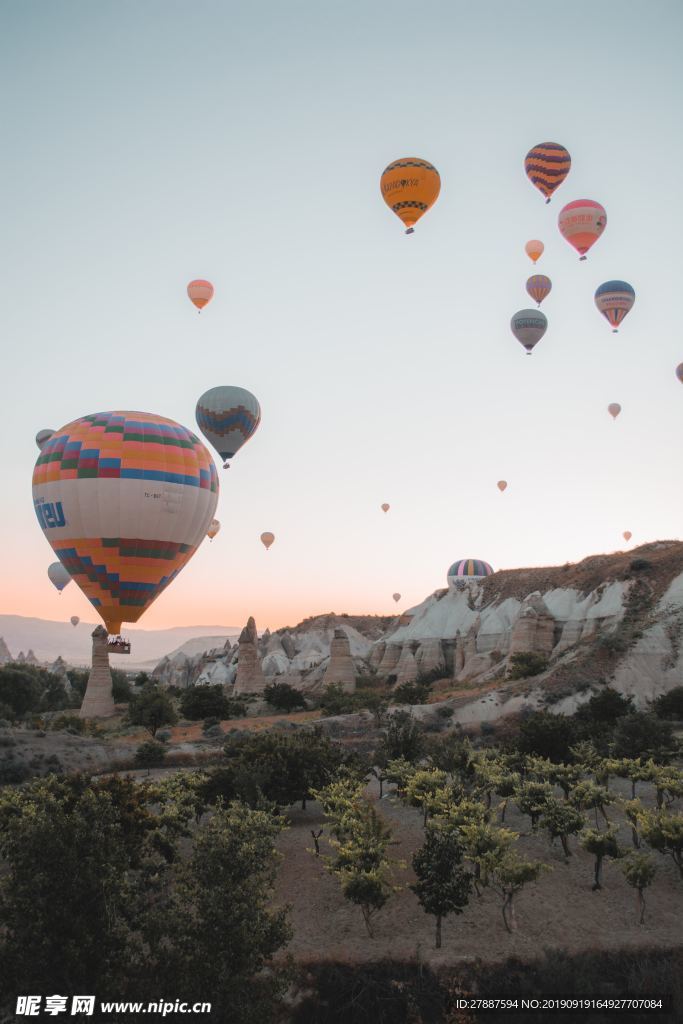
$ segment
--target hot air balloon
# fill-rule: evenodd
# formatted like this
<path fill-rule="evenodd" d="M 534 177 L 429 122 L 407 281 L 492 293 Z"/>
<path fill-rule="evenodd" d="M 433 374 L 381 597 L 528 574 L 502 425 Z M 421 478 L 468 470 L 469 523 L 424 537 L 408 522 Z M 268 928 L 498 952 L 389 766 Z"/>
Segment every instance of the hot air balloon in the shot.
<path fill-rule="evenodd" d="M 608 406 L 608 411 L 611 416 L 615 420 L 621 411 L 621 407 L 619 403 L 610 403 Z"/>
<path fill-rule="evenodd" d="M 500 491 L 504 492 L 508 486 L 507 481 L 503 480 L 501 480 L 497 482 L 497 486 Z"/>
<path fill-rule="evenodd" d="M 273 543 L 275 539 L 275 535 L 271 532 L 263 532 L 260 537 L 261 540 L 267 551 Z"/>
<path fill-rule="evenodd" d="M 544 243 L 538 240 L 530 240 L 525 245 L 525 251 L 532 261 L 532 262 L 536 263 L 544 251 Z"/>
<path fill-rule="evenodd" d="M 494 571 L 489 563 L 476 559 L 462 559 L 452 564 L 447 573 L 447 582 L 451 588 L 458 588 L 465 585 L 469 580 L 476 580 L 481 579 L 493 574 Z"/>
<path fill-rule="evenodd" d="M 525 171 L 532 184 L 545 196 L 548 204 L 555 190 L 563 183 L 569 173 L 571 165 L 571 158 L 569 152 L 561 145 L 551 142 L 545 142 L 533 147 L 527 154 L 525 158 Z"/>
<path fill-rule="evenodd" d="M 678 380 L 683 384 L 683 363 L 680 363 L 677 367 L 675 372 Z"/>
<path fill-rule="evenodd" d="M 81 619 L 77 616 L 71 616 L 70 621 L 73 627 L 75 627 L 79 624 L 80 620 Z"/>
<path fill-rule="evenodd" d="M 48 428 L 40 430 L 36 435 L 35 440 L 38 449 L 42 450 L 47 441 L 54 435 L 54 431 Z"/>
<path fill-rule="evenodd" d="M 381 508 L 385 513 L 389 511 L 390 505 L 387 503 L 382 503 Z"/>
<path fill-rule="evenodd" d="M 580 260 L 586 260 L 586 254 L 601 235 L 606 226 L 607 218 L 605 209 L 597 202 L 587 199 L 573 201 L 562 208 L 558 217 L 558 224 L 560 231 L 565 238 L 580 254 Z"/>
<path fill-rule="evenodd" d="M 199 312 L 210 302 L 214 294 L 214 287 L 209 281 L 201 279 L 197 279 L 190 282 L 187 287 L 187 294 L 194 305 L 198 308 Z"/>
<path fill-rule="evenodd" d="M 632 307 L 635 301 L 635 291 L 631 285 L 623 281 L 615 281 L 604 282 L 596 291 L 594 298 L 596 306 L 613 328 L 613 333 L 617 333 L 620 325 Z"/>
<path fill-rule="evenodd" d="M 547 329 L 548 323 L 544 314 L 537 310 L 527 309 L 518 311 L 511 319 L 511 330 L 514 335 L 527 351 L 530 356 L 533 348 L 544 335 Z"/>
<path fill-rule="evenodd" d="M 552 288 L 552 282 L 546 275 L 533 275 L 526 281 L 526 292 L 540 305 L 550 292 Z"/>
<path fill-rule="evenodd" d="M 110 634 L 119 634 L 123 620 L 134 624 L 187 564 L 206 535 L 217 505 L 219 486 L 215 465 L 208 451 L 194 434 L 173 420 L 143 412 L 111 411 L 80 417 L 57 431 L 38 457 L 33 474 L 33 503 L 40 526 L 63 566 L 95 607 Z"/>
<path fill-rule="evenodd" d="M 209 390 L 200 397 L 196 407 L 196 421 L 201 431 L 223 460 L 223 468 L 228 468 L 228 462 L 255 432 L 259 425 L 261 417 L 260 407 L 256 397 L 244 388 L 233 386 L 219 386 Z"/>
<path fill-rule="evenodd" d="M 221 525 L 220 521 L 214 518 L 211 522 L 207 531 L 207 535 L 210 541 L 211 542 L 221 529 Z"/>
<path fill-rule="evenodd" d="M 627 530 L 626 532 L 625 530 L 622 536 L 627 542 L 629 542 L 632 537 L 632 532 Z"/>
<path fill-rule="evenodd" d="M 401 594 L 397 592 L 392 595 L 394 601 L 397 602 L 401 599 Z"/>
<path fill-rule="evenodd" d="M 425 160 L 415 157 L 407 157 L 395 161 L 386 167 L 380 179 L 381 194 L 387 204 L 401 220 L 406 228 L 406 234 L 413 233 L 415 224 L 434 203 L 438 197 L 440 190 L 440 176 L 435 167 Z"/>
<path fill-rule="evenodd" d="M 49 579 L 55 587 L 60 592 L 71 582 L 72 576 L 60 560 L 50 564 L 47 570 L 47 574 Z"/>

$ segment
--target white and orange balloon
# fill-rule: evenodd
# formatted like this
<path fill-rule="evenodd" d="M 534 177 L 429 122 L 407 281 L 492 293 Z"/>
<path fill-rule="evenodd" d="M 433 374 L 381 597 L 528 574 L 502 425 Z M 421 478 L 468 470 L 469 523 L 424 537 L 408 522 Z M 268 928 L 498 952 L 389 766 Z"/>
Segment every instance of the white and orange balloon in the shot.
<path fill-rule="evenodd" d="M 209 281 L 202 279 L 195 279 L 188 284 L 187 289 L 188 296 L 199 312 L 211 301 L 214 295 L 214 287 Z"/>
<path fill-rule="evenodd" d="M 267 551 L 273 543 L 275 539 L 275 535 L 271 532 L 267 531 L 261 534 L 260 539 Z"/>

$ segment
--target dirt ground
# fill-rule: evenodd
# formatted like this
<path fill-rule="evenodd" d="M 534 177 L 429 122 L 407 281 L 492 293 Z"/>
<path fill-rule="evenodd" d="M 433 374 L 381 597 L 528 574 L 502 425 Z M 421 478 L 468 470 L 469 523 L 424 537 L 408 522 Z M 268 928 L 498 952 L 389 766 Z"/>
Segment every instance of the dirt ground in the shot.
<path fill-rule="evenodd" d="M 404 807 L 385 795 L 379 803 L 377 783 L 373 781 L 368 793 L 394 831 L 393 856 L 407 864 L 396 871 L 395 880 L 402 888 L 374 918 L 375 939 L 368 938 L 359 908 L 343 899 L 337 879 L 326 872 L 322 861 L 306 851 L 314 846 L 309 830 L 324 827 L 324 816 L 316 803 L 310 803 L 306 811 L 291 807 L 287 815 L 292 825 L 281 837 L 278 846 L 283 856 L 277 884 L 277 901 L 290 904 L 294 936 L 286 951 L 304 960 L 325 959 L 354 962 L 384 958 L 418 958 L 435 965 L 471 960 L 498 961 L 508 956 L 533 957 L 546 948 L 563 948 L 571 951 L 646 946 L 670 947 L 682 941 L 683 884 L 671 860 L 653 852 L 658 873 L 647 895 L 646 923 L 638 925 L 636 894 L 627 884 L 617 863 L 607 860 L 603 874 L 603 891 L 592 892 L 594 858 L 583 851 L 572 836 L 570 843 L 573 855 L 566 866 L 558 844 L 552 848 L 544 835 L 523 836 L 516 844 L 520 854 L 543 861 L 552 867 L 515 899 L 519 931 L 511 936 L 504 928 L 499 897 L 486 889 L 480 898 L 473 894 L 463 914 L 444 919 L 442 950 L 434 950 L 434 918 L 425 914 L 407 885 L 415 879 L 410 865 L 412 854 L 423 842 L 421 811 Z M 509 805 L 505 824 L 517 831 L 528 832 L 530 820 Z M 622 847 L 631 849 L 630 825 L 623 823 L 619 837 Z M 630 787 L 618 784 L 612 789 L 630 798 Z M 322 836 L 321 852 L 330 852 Z M 624 818 L 616 813 L 609 816 L 622 823 Z"/>

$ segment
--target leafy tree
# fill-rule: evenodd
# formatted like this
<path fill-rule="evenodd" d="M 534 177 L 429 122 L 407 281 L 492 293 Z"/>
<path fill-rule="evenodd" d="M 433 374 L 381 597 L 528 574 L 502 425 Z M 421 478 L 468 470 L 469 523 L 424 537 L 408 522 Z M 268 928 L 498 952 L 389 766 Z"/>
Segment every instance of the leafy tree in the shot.
<path fill-rule="evenodd" d="M 47 680 L 43 679 L 29 667 L 10 664 L 0 667 L 0 701 L 11 708 L 14 716 L 20 716 L 39 708 Z"/>
<path fill-rule="evenodd" d="M 653 882 L 656 872 L 656 868 L 650 857 L 646 854 L 637 854 L 631 853 L 620 865 L 628 884 L 636 890 L 638 895 L 639 923 L 643 925 L 646 906 L 644 892 Z"/>
<path fill-rule="evenodd" d="M 405 787 L 406 800 L 412 806 L 421 808 L 423 815 L 423 826 L 426 826 L 430 811 L 434 809 L 434 802 L 436 794 L 445 787 L 447 782 L 447 777 L 446 773 L 437 769 L 416 769 L 410 773 L 406 780 Z"/>
<path fill-rule="evenodd" d="M 532 830 L 535 830 L 538 821 L 546 806 L 548 800 L 552 798 L 552 788 L 547 782 L 523 782 L 517 792 L 515 798 L 519 810 L 530 817 Z"/>
<path fill-rule="evenodd" d="M 425 912 L 436 917 L 436 931 L 435 948 L 440 949 L 442 942 L 442 919 L 450 913 L 460 914 L 468 902 L 472 889 L 472 875 L 463 866 L 463 851 L 462 842 L 456 830 L 445 828 L 440 824 L 430 823 L 426 829 L 424 846 L 413 855 L 412 865 L 418 881 L 410 886 Z"/>
<path fill-rule="evenodd" d="M 518 750 L 523 753 L 537 755 L 555 762 L 565 762 L 571 759 L 570 747 L 576 736 L 576 725 L 571 718 L 542 711 L 531 714 L 522 722 L 516 744 Z"/>
<path fill-rule="evenodd" d="M 460 824 L 460 832 L 462 836 L 466 855 L 474 867 L 475 888 L 479 894 L 479 885 L 485 886 L 489 884 L 491 874 L 494 869 L 509 852 L 512 845 L 518 838 L 517 834 L 506 828 L 497 828 L 483 821 L 477 819 L 472 815 L 469 820 Z"/>
<path fill-rule="evenodd" d="M 284 823 L 266 811 L 252 810 L 236 802 L 226 807 L 216 809 L 207 824 L 197 832 L 191 856 L 174 867 L 175 884 L 146 934 L 156 962 L 155 990 L 178 991 L 200 1002 L 210 994 L 213 1015 L 232 1024 L 258 1024 L 272 1018 L 274 1002 L 284 993 L 288 983 L 287 973 L 273 962 L 273 957 L 292 936 L 285 911 L 270 908 L 278 858 L 273 844 Z"/>
<path fill-rule="evenodd" d="M 567 802 L 551 797 L 545 801 L 540 821 L 540 825 L 548 834 L 552 842 L 556 838 L 560 839 L 566 860 L 572 855 L 568 843 L 568 836 L 578 834 L 585 825 L 585 820 L 582 814 Z"/>
<path fill-rule="evenodd" d="M 115 703 L 127 703 L 131 700 L 132 693 L 128 677 L 125 672 L 117 669 L 111 669 L 112 683 L 112 695 Z"/>
<path fill-rule="evenodd" d="M 375 755 L 376 764 L 383 766 L 396 759 L 403 758 L 412 763 L 416 763 L 422 755 L 425 748 L 424 735 L 418 724 L 408 712 L 397 712 L 391 716 Z"/>
<path fill-rule="evenodd" d="M 135 686 L 139 688 L 142 688 L 149 685 L 154 685 L 153 681 L 150 677 L 147 672 L 143 671 L 138 672 L 133 681 Z"/>
<path fill-rule="evenodd" d="M 584 734 L 590 735 L 594 732 L 600 733 L 600 728 L 596 729 L 596 725 L 612 725 L 620 718 L 633 712 L 633 698 L 624 696 L 614 689 L 609 687 L 604 687 L 577 710 L 573 718 L 584 726 Z"/>
<path fill-rule="evenodd" d="M 681 879 L 683 879 L 683 813 L 674 814 L 662 811 L 652 812 L 645 811 L 639 819 L 641 836 L 650 847 L 665 856 L 671 857 L 679 872 Z"/>
<path fill-rule="evenodd" d="M 454 731 L 443 737 L 430 737 L 426 747 L 426 752 L 433 767 L 443 770 L 462 781 L 470 780 L 474 773 L 474 766 L 475 758 L 472 746 L 468 738 L 460 736 Z"/>
<path fill-rule="evenodd" d="M 653 701 L 651 707 L 655 714 L 660 718 L 679 721 L 683 719 L 683 686 L 678 686 L 661 695 Z"/>
<path fill-rule="evenodd" d="M 352 713 L 356 710 L 356 703 L 354 698 L 355 694 L 346 693 L 340 684 L 331 684 L 326 687 L 320 701 L 320 706 L 322 710 L 326 715 L 333 716 Z"/>
<path fill-rule="evenodd" d="M 626 817 L 631 825 L 632 842 L 634 849 L 640 849 L 639 820 L 646 811 L 640 800 L 636 799 L 631 800 L 623 802 L 622 807 Z"/>
<path fill-rule="evenodd" d="M 590 829 L 585 829 L 580 838 L 581 845 L 587 852 L 595 856 L 594 878 L 593 891 L 602 889 L 602 874 L 604 858 L 609 857 L 615 859 L 620 858 L 622 854 L 617 842 L 618 827 L 611 827 L 605 831 Z"/>
<path fill-rule="evenodd" d="M 222 719 L 228 718 L 230 710 L 230 702 L 224 693 L 221 685 L 199 685 L 190 687 L 183 691 L 179 704 L 181 715 L 185 718 L 195 721 L 211 717 Z"/>
<path fill-rule="evenodd" d="M 67 673 L 72 689 L 77 697 L 82 701 L 86 690 L 89 673 L 87 670 L 75 669 L 67 669 Z"/>
<path fill-rule="evenodd" d="M 623 758 L 618 773 L 631 782 L 632 796 L 634 800 L 636 796 L 636 784 L 640 781 L 651 781 L 652 775 L 653 762 L 645 762 L 640 759 Z"/>
<path fill-rule="evenodd" d="M 426 704 L 431 692 L 431 684 L 418 679 L 412 682 L 407 682 L 394 687 L 391 694 L 391 703 L 396 704 L 422 705 Z"/>
<path fill-rule="evenodd" d="M 637 712 L 621 719 L 614 731 L 613 756 L 618 758 L 647 759 L 651 758 L 658 763 L 667 763 L 674 755 L 678 747 L 671 724 L 650 713 Z"/>
<path fill-rule="evenodd" d="M 500 896 L 502 900 L 502 916 L 507 931 L 511 933 L 517 930 L 517 925 L 514 900 L 526 885 L 537 880 L 541 873 L 547 867 L 543 863 L 524 860 L 515 853 L 509 850 L 492 863 L 490 874 L 490 885 Z"/>
<path fill-rule="evenodd" d="M 283 682 L 279 683 L 275 682 L 264 687 L 263 695 L 268 703 L 278 710 L 289 712 L 298 708 L 305 708 L 306 704 L 305 698 L 302 692 L 289 684 Z"/>
<path fill-rule="evenodd" d="M 163 744 L 152 741 L 147 741 L 139 746 L 135 755 L 135 762 L 138 767 L 145 768 L 157 767 L 163 764 L 166 754 L 166 750 Z"/>
<path fill-rule="evenodd" d="M 128 719 L 131 724 L 144 726 L 154 738 L 158 729 L 163 725 L 174 725 L 177 721 L 177 715 L 171 699 L 162 691 L 152 686 L 145 686 L 142 691 L 131 698 L 128 709 Z"/>
<path fill-rule="evenodd" d="M 577 784 L 570 794 L 570 801 L 581 810 L 595 809 L 596 828 L 599 828 L 598 811 L 608 826 L 610 822 L 605 807 L 615 802 L 615 797 L 604 787 L 600 786 L 593 782 L 587 780 Z"/>
<path fill-rule="evenodd" d="M 545 671 L 548 666 L 548 659 L 544 656 L 537 653 L 527 652 L 521 652 L 511 656 L 509 660 L 509 665 L 508 678 L 512 680 L 530 677 L 537 675 Z"/>

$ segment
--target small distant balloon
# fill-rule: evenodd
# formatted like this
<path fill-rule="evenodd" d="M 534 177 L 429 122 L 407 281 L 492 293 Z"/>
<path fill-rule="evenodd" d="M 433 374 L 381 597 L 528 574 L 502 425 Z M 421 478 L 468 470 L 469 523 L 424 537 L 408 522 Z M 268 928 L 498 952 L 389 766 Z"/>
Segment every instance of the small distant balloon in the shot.
<path fill-rule="evenodd" d="M 214 294 L 214 287 L 209 281 L 201 279 L 197 279 L 190 282 L 187 287 L 187 294 L 194 305 L 198 308 L 199 312 L 210 302 Z"/>
<path fill-rule="evenodd" d="M 261 540 L 267 551 L 273 543 L 275 539 L 275 535 L 271 532 L 263 532 L 260 537 Z"/>
<path fill-rule="evenodd" d="M 70 619 L 70 623 L 71 623 L 73 627 L 75 627 L 79 624 L 80 620 L 81 619 L 77 616 L 71 616 Z"/>
<path fill-rule="evenodd" d="M 571 168 L 571 158 L 569 152 L 562 145 L 551 142 L 544 142 L 533 147 L 527 154 L 525 160 L 525 171 L 532 184 L 545 196 L 548 204 L 555 190 L 564 182 Z"/>
<path fill-rule="evenodd" d="M 244 444 L 248 441 L 258 428 L 261 416 L 260 406 L 255 396 L 245 389 L 235 386 L 219 386 L 210 389 L 199 398 L 196 408 L 196 421 L 200 430 L 223 460 L 224 468 L 228 468 L 228 462 Z"/>
<path fill-rule="evenodd" d="M 70 583 L 72 578 L 70 574 L 61 562 L 57 562 L 51 563 L 47 570 L 48 577 L 57 590 L 60 592 Z"/>
<path fill-rule="evenodd" d="M 381 194 L 385 202 L 404 224 L 407 234 L 413 233 L 415 224 L 435 202 L 440 192 L 440 175 L 432 164 L 420 158 L 414 157 L 405 157 L 397 160 L 388 165 L 382 174 L 380 181 Z"/>
<path fill-rule="evenodd" d="M 525 251 L 534 264 L 535 264 L 544 251 L 544 243 L 539 240 L 529 240 L 525 246 Z"/>
<path fill-rule="evenodd" d="M 510 325 L 513 334 L 526 350 L 528 355 L 531 355 L 533 349 L 545 334 L 548 324 L 547 319 L 543 313 L 537 310 L 525 309 L 517 312 L 511 319 Z"/>
<path fill-rule="evenodd" d="M 50 429 L 42 429 L 36 434 L 35 441 L 38 448 L 42 451 L 46 443 L 51 439 L 54 434 L 54 431 Z"/>
<path fill-rule="evenodd" d="M 390 505 L 387 503 L 382 503 L 381 508 L 385 513 L 389 511 Z"/>
<path fill-rule="evenodd" d="M 552 282 L 546 275 L 533 275 L 526 281 L 526 292 L 540 305 L 550 292 L 552 288 Z"/>
<path fill-rule="evenodd" d="M 677 367 L 675 372 L 678 380 L 683 384 L 683 363 L 680 363 Z"/>
<path fill-rule="evenodd" d="M 632 532 L 627 530 L 628 531 L 624 531 L 623 536 L 624 540 L 629 541 L 632 537 Z"/>
<path fill-rule="evenodd" d="M 558 219 L 559 230 L 568 242 L 579 252 L 581 260 L 585 260 L 588 251 L 600 237 L 606 227 L 607 219 L 606 211 L 602 205 L 592 200 L 584 199 L 574 201 L 566 205 L 560 212 Z"/>
<path fill-rule="evenodd" d="M 619 403 L 610 403 L 608 406 L 608 411 L 612 418 L 616 420 L 621 411 L 621 407 Z"/>
<path fill-rule="evenodd" d="M 397 592 L 392 595 L 395 602 L 398 602 L 401 598 L 401 594 Z"/>
<path fill-rule="evenodd" d="M 499 491 L 504 492 L 508 486 L 507 481 L 503 480 L 501 480 L 497 482 L 497 486 L 499 490 Z"/>
<path fill-rule="evenodd" d="M 207 535 L 211 542 L 221 529 L 221 525 L 220 521 L 214 518 L 211 522 L 207 531 Z"/>
<path fill-rule="evenodd" d="M 632 286 L 626 282 L 614 280 L 606 282 L 599 286 L 595 293 L 594 300 L 597 308 L 613 328 L 613 333 L 617 333 L 620 325 L 635 303 L 635 292 Z"/>

